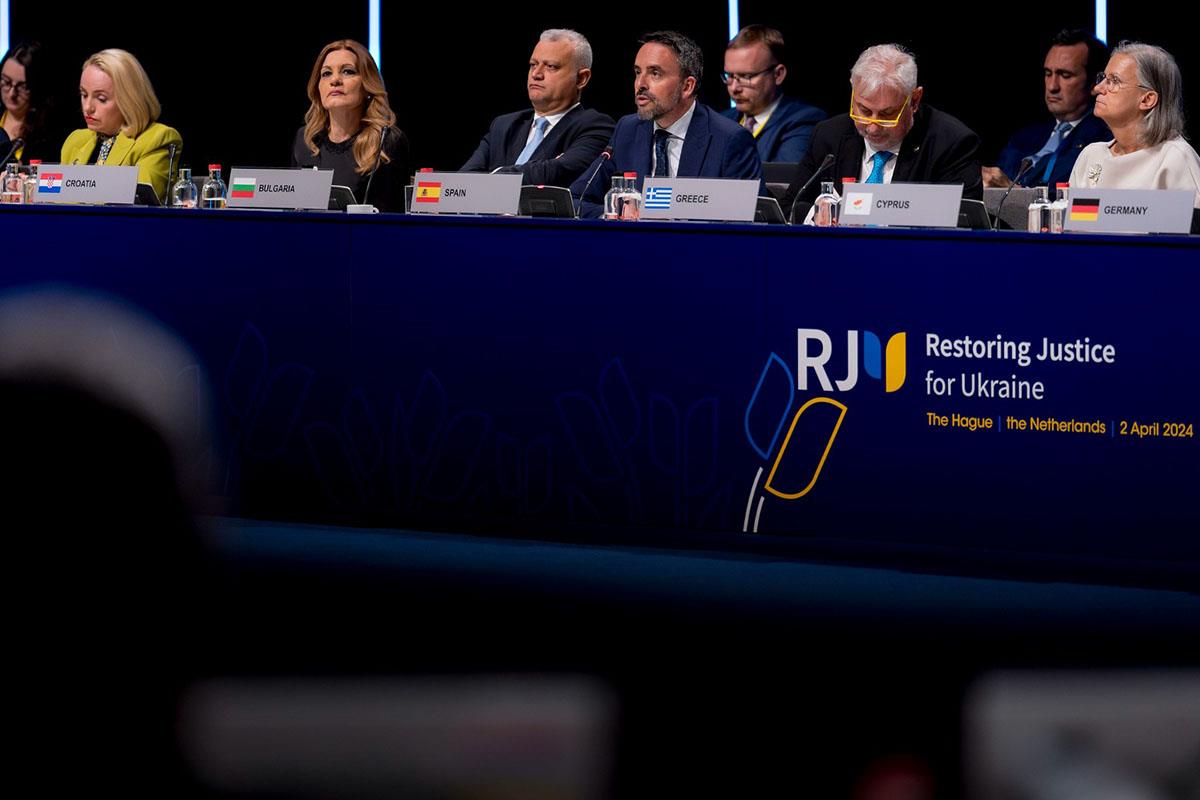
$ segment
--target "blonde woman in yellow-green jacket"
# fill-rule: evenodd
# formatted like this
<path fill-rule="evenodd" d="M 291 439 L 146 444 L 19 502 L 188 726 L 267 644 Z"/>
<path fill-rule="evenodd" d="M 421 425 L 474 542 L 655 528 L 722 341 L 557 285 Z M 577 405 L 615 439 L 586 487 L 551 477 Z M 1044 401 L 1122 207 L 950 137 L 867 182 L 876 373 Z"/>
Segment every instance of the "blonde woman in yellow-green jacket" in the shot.
<path fill-rule="evenodd" d="M 182 141 L 178 131 L 157 122 L 161 108 L 145 70 L 132 54 L 118 49 L 107 49 L 93 55 L 84 62 L 80 83 L 81 108 L 87 127 L 72 132 L 63 144 L 61 158 L 63 164 L 100 164 L 138 167 L 138 181 L 152 186 L 161 201 L 167 190 L 170 146 L 175 145 L 175 164 L 178 164 Z"/>

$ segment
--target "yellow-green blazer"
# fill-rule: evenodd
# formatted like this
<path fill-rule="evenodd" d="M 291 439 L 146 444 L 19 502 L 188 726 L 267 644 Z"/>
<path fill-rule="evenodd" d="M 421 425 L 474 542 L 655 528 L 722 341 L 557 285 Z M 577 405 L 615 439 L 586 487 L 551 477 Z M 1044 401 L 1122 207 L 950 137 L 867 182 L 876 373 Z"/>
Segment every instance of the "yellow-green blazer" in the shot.
<path fill-rule="evenodd" d="M 130 138 L 123 133 L 119 133 L 105 161 L 100 163 L 117 166 L 138 166 L 138 182 L 152 185 L 160 200 L 165 198 L 168 176 L 169 147 L 173 142 L 176 146 L 175 165 L 179 164 L 182 141 L 179 133 L 174 129 L 159 123 L 153 123 L 135 138 Z M 86 165 L 96 145 L 97 134 L 88 128 L 72 131 L 62 146 L 61 163 L 66 164 L 78 163 Z"/>

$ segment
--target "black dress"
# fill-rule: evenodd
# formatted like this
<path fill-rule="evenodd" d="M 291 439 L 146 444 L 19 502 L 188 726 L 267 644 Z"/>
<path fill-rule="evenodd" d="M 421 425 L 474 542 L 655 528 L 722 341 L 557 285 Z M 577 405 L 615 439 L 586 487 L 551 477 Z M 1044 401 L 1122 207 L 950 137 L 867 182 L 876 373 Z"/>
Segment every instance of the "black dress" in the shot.
<path fill-rule="evenodd" d="M 383 211 L 404 212 L 404 190 L 412 173 L 410 163 L 408 139 L 397 127 L 388 128 L 383 148 L 390 161 L 380 163 L 372 181 L 371 173 L 359 174 L 353 151 L 357 136 L 340 143 L 329 142 L 326 131 L 316 135 L 319 154 L 313 155 L 304 139 L 304 128 L 300 127 L 295 137 L 292 156 L 292 167 L 317 167 L 321 169 L 332 169 L 334 173 L 333 184 L 350 187 L 358 203 L 369 203 Z M 361 131 L 358 135 L 373 135 Z"/>

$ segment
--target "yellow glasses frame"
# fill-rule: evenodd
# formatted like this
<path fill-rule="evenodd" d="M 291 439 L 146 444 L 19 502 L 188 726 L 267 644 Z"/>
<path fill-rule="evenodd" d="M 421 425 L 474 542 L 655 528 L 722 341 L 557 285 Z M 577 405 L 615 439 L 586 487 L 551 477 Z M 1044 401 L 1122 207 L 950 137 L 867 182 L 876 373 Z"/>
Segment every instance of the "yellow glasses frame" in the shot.
<path fill-rule="evenodd" d="M 898 126 L 905 109 L 908 105 L 911 99 L 912 93 L 910 92 L 906 97 L 904 103 L 894 119 L 879 119 L 858 115 L 854 112 L 855 98 L 855 93 L 852 87 L 852 94 L 850 103 L 849 116 L 854 121 L 866 125 L 874 124 L 886 128 L 892 128 Z"/>

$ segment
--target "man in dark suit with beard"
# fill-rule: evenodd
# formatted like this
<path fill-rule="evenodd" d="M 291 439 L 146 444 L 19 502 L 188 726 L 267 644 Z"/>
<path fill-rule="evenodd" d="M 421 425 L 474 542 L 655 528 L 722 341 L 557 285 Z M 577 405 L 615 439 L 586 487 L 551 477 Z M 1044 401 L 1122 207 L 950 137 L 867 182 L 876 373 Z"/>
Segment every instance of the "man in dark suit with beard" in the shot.
<path fill-rule="evenodd" d="M 851 111 L 817 124 L 810 147 L 786 193 L 782 204 L 786 212 L 796 201 L 811 202 L 819 192 L 821 180 L 834 180 L 839 192 L 842 178 L 852 178 L 861 183 L 885 183 L 902 182 L 963 184 L 963 198 L 982 199 L 981 168 L 978 155 L 979 137 L 959 120 L 922 102 L 924 88 L 918 84 L 915 57 L 900 45 L 886 44 L 869 48 L 860 55 L 851 71 Z M 827 156 L 832 156 L 831 162 L 822 170 Z M 802 195 L 797 195 L 808 184 Z"/>
<path fill-rule="evenodd" d="M 527 89 L 532 108 L 497 117 L 462 171 L 523 173 L 523 184 L 568 187 L 603 150 L 613 131 L 614 121 L 605 114 L 582 107 L 580 97 L 591 76 L 592 50 L 586 38 L 571 29 L 550 29 L 542 33 L 530 59 Z"/>
<path fill-rule="evenodd" d="M 597 160 L 570 189 L 580 206 L 580 217 L 598 217 L 603 213 L 603 199 L 614 174 L 636 172 L 639 192 L 645 177 L 691 177 L 752 179 L 760 181 L 760 192 L 766 193 L 761 183 L 762 167 L 752 136 L 747 130 L 698 102 L 696 97 L 703 74 L 703 55 L 695 41 L 675 31 L 659 31 L 644 35 L 633 66 L 636 113 L 620 118 L 610 142 L 611 153 Z"/>

